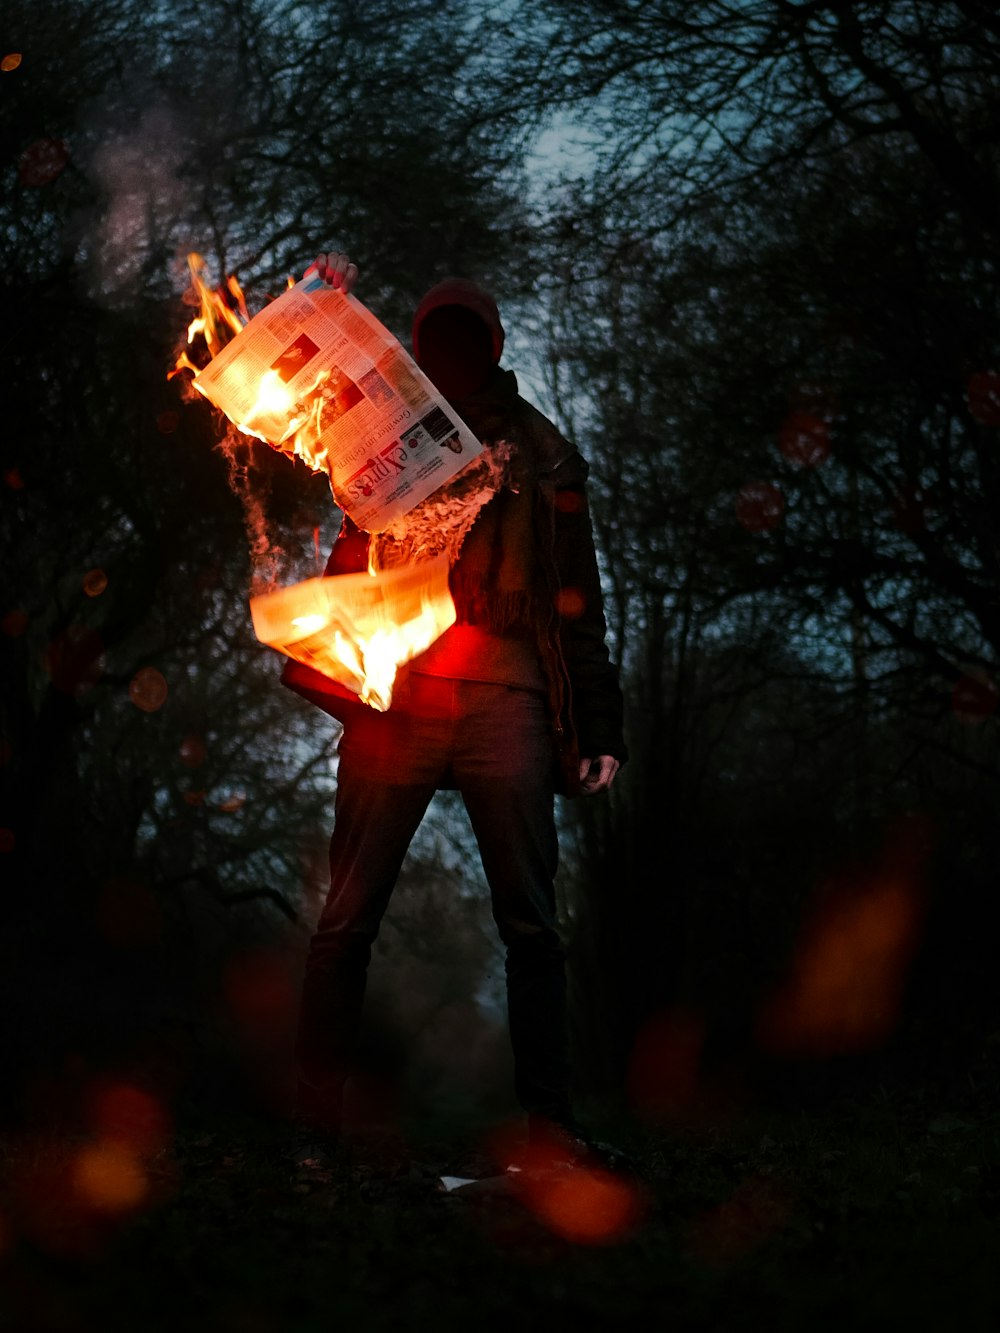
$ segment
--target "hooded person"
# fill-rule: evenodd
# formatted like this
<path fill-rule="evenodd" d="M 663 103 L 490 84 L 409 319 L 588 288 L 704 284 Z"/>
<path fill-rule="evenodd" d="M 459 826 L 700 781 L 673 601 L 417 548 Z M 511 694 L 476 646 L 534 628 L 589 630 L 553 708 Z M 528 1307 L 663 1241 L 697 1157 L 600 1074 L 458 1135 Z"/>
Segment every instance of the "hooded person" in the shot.
<path fill-rule="evenodd" d="M 494 297 L 472 280 L 450 276 L 432 287 L 418 304 L 412 323 L 411 344 L 415 361 L 483 443 L 513 445 L 508 484 L 486 505 L 463 543 L 448 580 L 457 614 L 456 624 L 408 666 L 406 673 L 492 680 L 515 687 L 545 688 L 548 698 L 558 792 L 565 795 L 590 794 L 580 757 L 609 755 L 623 763 L 626 757 L 617 673 L 608 655 L 602 594 L 585 491 L 589 466 L 574 446 L 520 394 L 515 373 L 499 366 L 506 335 Z M 291 659 L 282 673 L 282 682 L 341 721 L 364 706 L 346 688 Z M 346 515 L 324 572 L 328 575 L 367 571 L 370 538 Z M 405 686 L 397 692 L 397 708 L 406 707 Z"/>
<path fill-rule="evenodd" d="M 600 580 L 585 490 L 587 464 L 573 445 L 519 393 L 515 374 L 499 365 L 506 338 L 496 301 L 477 283 L 453 276 L 433 286 L 420 301 L 413 320 L 412 347 L 417 364 L 487 448 L 502 448 L 507 465 L 503 483 L 477 513 L 449 573 L 457 621 L 407 667 L 404 689 L 384 714 L 357 703 L 343 709 L 340 699 L 284 681 L 343 720 L 331 862 L 331 888 L 308 952 L 297 1043 L 299 1121 L 329 1139 L 339 1132 L 343 1083 L 357 1067 L 361 1010 L 372 945 L 410 842 L 436 789 L 460 791 L 479 847 L 497 927 L 506 949 L 507 1000 L 515 1090 L 533 1140 L 557 1145 L 564 1158 L 593 1152 L 573 1116 L 566 1011 L 565 957 L 557 920 L 554 881 L 558 852 L 553 796 L 605 793 L 626 756 L 618 675 L 608 653 Z M 328 575 L 367 568 L 368 538 L 346 516 L 326 571 Z"/>

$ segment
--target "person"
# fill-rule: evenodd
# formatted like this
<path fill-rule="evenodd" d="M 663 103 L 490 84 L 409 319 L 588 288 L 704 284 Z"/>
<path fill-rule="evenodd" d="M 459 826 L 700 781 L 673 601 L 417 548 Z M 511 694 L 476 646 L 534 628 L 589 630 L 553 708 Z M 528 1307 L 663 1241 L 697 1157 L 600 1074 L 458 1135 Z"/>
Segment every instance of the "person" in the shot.
<path fill-rule="evenodd" d="M 331 1145 L 340 1133 L 344 1084 L 355 1066 L 370 953 L 409 845 L 436 790 L 458 789 L 468 813 L 489 886 L 493 917 L 506 950 L 505 973 L 516 1099 L 526 1115 L 529 1140 L 574 1161 L 597 1150 L 573 1115 L 568 1044 L 565 963 L 553 887 L 558 855 L 555 794 L 594 798 L 608 793 L 626 756 L 620 683 L 606 643 L 606 621 L 585 486 L 589 465 L 545 416 L 521 397 L 514 372 L 500 367 L 505 333 L 494 297 L 472 281 L 452 277 L 432 287 L 418 305 L 411 330 L 414 360 L 487 448 L 502 440 L 511 450 L 506 482 L 480 510 L 449 572 L 457 622 L 411 664 L 386 713 L 342 699 L 343 690 L 298 664 L 287 663 L 283 681 L 342 721 L 328 897 L 308 947 L 296 1040 L 297 1123 Z M 326 570 L 331 575 L 367 568 L 368 537 L 346 516 Z M 350 292 L 359 273 L 346 254 L 320 254 L 309 268 L 334 287 Z"/>

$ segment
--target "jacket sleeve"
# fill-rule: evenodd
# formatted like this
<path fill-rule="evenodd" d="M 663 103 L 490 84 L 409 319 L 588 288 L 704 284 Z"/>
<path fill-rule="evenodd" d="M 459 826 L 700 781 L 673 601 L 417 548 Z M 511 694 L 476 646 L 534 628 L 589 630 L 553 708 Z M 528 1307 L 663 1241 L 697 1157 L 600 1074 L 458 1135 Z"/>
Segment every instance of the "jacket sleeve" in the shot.
<path fill-rule="evenodd" d="M 592 525 L 586 491 L 587 463 L 576 450 L 549 474 L 547 489 L 553 509 L 554 559 L 558 584 L 556 600 L 559 640 L 571 688 L 571 713 L 582 755 L 590 758 L 609 753 L 623 763 L 629 758 L 623 731 L 623 702 L 617 666 L 612 662 L 607 644 L 607 627 Z"/>

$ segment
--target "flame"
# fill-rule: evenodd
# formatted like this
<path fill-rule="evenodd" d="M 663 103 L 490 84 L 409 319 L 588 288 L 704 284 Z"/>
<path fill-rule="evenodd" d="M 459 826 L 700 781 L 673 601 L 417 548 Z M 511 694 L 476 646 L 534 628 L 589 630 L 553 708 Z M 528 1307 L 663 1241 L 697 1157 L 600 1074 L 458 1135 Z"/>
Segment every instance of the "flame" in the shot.
<path fill-rule="evenodd" d="M 418 560 L 403 568 L 379 571 L 376 543 L 371 544 L 368 574 L 315 579 L 250 600 L 257 638 L 345 685 L 378 712 L 389 709 L 398 668 L 428 647 L 455 619 L 455 610 L 447 584 L 448 557 Z M 236 429 L 306 463 L 312 470 L 329 474 L 327 451 L 320 443 L 324 410 L 337 407 L 339 397 L 358 392 L 355 386 L 327 368 L 319 371 L 309 390 L 293 392 L 275 367 L 262 375 L 250 409 Z M 197 390 L 200 368 L 190 349 L 199 340 L 212 360 L 250 321 L 244 294 L 234 275 L 214 289 L 205 280 L 205 260 L 194 251 L 187 257 L 192 286 L 186 299 L 198 309 L 167 379 L 186 371 L 192 372 L 191 385 Z"/>
<path fill-rule="evenodd" d="M 369 638 L 350 643 L 338 633 L 336 637 L 336 650 L 344 663 L 362 677 L 360 698 L 379 711 L 386 711 L 391 703 L 392 691 L 398 666 L 421 653 L 443 632 L 441 608 L 429 602 L 416 618 L 401 625 L 378 629 Z M 446 625 L 454 622 L 455 613 L 452 607 L 443 609 Z"/>
<path fill-rule="evenodd" d="M 326 387 L 330 371 L 321 371 L 306 394 L 297 401 L 276 370 L 271 369 L 262 376 L 253 406 L 245 419 L 234 423 L 241 433 L 261 440 L 284 453 L 301 458 L 315 471 L 328 472 L 327 451 L 318 447 L 324 399 L 331 393 Z M 211 360 L 251 321 L 244 292 L 236 276 L 231 274 L 222 285 L 213 288 L 205 281 L 206 262 L 198 252 L 191 252 L 187 258 L 191 282 L 186 301 L 198 307 L 198 313 L 188 324 L 185 344 L 179 351 L 167 378 L 172 378 L 184 371 L 192 372 L 192 388 L 199 389 L 197 378 L 202 368 L 192 357 L 190 350 L 199 339 Z M 287 283 L 289 288 L 295 285 L 295 277 L 290 274 Z"/>
<path fill-rule="evenodd" d="M 250 319 L 242 289 L 235 275 L 231 275 L 221 287 L 211 288 L 204 279 L 206 267 L 205 259 L 197 252 L 192 252 L 186 257 L 192 284 L 185 298 L 188 303 L 197 305 L 199 312 L 188 324 L 185 347 L 181 349 L 167 378 L 171 378 L 188 369 L 196 377 L 201 368 L 191 358 L 187 350 L 201 337 L 210 359 L 214 358 L 230 338 L 241 331 Z"/>
<path fill-rule="evenodd" d="M 447 582 L 449 564 L 446 554 L 433 560 L 386 570 L 316 578 L 251 599 L 255 632 L 261 640 L 356 692 L 362 701 L 380 712 L 390 708 L 397 668 L 423 651 L 455 621 L 455 610 Z"/>

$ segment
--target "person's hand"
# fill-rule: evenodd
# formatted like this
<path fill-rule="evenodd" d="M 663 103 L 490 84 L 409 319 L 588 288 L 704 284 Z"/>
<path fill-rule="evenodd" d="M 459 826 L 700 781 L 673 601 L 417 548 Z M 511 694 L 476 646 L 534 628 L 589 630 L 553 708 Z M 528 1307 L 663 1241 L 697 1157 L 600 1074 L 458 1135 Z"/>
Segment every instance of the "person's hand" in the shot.
<path fill-rule="evenodd" d="M 305 271 L 304 276 L 314 272 L 333 288 L 342 290 L 346 294 L 351 290 L 358 276 L 358 266 L 350 261 L 347 253 L 321 252 Z"/>
<path fill-rule="evenodd" d="M 581 758 L 579 773 L 581 784 L 581 795 L 593 795 L 605 792 L 610 788 L 620 767 L 620 761 L 609 755 L 601 755 L 595 759 Z"/>

